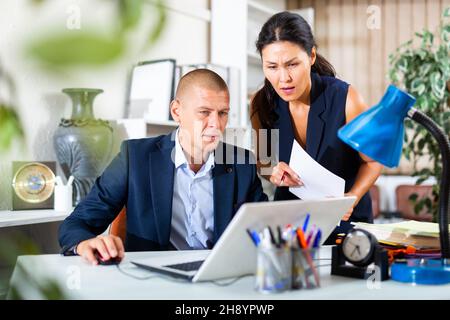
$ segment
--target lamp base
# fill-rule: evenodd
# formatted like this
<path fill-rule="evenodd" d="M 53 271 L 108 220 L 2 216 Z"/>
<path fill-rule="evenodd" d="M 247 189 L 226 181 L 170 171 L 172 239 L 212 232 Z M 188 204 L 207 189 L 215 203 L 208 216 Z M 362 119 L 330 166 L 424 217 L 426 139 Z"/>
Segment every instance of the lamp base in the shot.
<path fill-rule="evenodd" d="M 404 262 L 394 262 L 391 266 L 391 279 L 401 282 L 417 284 L 427 284 L 429 285 L 446 284 L 450 283 L 450 263 L 443 259 L 411 259 Z"/>

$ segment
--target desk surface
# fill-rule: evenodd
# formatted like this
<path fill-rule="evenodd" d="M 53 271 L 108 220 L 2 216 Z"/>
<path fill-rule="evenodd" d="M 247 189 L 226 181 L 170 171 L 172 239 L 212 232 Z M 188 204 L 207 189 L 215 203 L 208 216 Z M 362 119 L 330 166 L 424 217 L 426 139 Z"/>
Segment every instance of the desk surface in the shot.
<path fill-rule="evenodd" d="M 9 227 L 23 225 L 60 221 L 64 220 L 71 212 L 72 210 L 68 212 L 60 212 L 60 211 L 41 209 L 43 210 L 30 210 L 12 211 L 8 210 L 4 211 L 0 211 L 0 227 Z"/>
<path fill-rule="evenodd" d="M 33 290 L 28 287 L 29 281 L 21 281 L 17 265 L 23 266 L 31 272 L 33 279 L 40 280 L 51 276 L 59 282 L 70 298 L 79 299 L 156 299 L 179 300 L 226 300 L 247 299 L 251 300 L 268 299 L 412 299 L 450 299 L 450 285 L 438 286 L 416 286 L 396 282 L 391 280 L 379 283 L 379 288 L 374 287 L 373 283 L 368 284 L 366 280 L 353 279 L 330 275 L 330 260 L 321 260 L 320 264 L 325 266 L 320 267 L 321 281 L 321 288 L 309 290 L 300 290 L 268 295 L 259 293 L 254 290 L 254 276 L 243 277 L 230 286 L 222 286 L 212 283 L 190 283 L 175 279 L 162 277 L 158 274 L 137 268 L 128 261 L 134 259 L 155 256 L 164 256 L 176 254 L 190 255 L 189 251 L 178 252 L 171 251 L 167 252 L 139 252 L 127 253 L 125 260 L 121 263 L 121 267 L 124 271 L 140 277 L 149 276 L 154 276 L 146 280 L 138 280 L 123 274 L 114 266 L 92 266 L 83 261 L 80 257 L 65 257 L 57 255 L 20 256 L 10 282 L 21 288 L 26 298 L 40 298 Z M 331 247 L 324 247 L 321 251 L 321 259 L 328 259 L 331 255 Z M 231 280 L 219 280 L 223 283 Z"/>

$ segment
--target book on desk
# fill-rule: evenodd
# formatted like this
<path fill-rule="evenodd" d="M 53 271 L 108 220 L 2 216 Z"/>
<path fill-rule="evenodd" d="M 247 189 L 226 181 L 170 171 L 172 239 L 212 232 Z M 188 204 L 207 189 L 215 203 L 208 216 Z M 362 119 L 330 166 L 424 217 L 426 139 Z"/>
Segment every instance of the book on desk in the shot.
<path fill-rule="evenodd" d="M 377 239 L 379 243 L 394 246 L 412 246 L 418 249 L 440 249 L 439 231 L 439 227 L 437 223 L 412 221 L 405 221 L 397 223 L 385 224 L 353 223 L 356 228 L 363 229 L 372 233 Z"/>

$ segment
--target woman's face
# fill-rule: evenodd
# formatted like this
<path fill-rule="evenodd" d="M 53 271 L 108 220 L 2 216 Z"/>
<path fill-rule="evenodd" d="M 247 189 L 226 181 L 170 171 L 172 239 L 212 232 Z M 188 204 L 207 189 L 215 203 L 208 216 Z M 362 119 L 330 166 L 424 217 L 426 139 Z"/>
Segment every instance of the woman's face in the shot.
<path fill-rule="evenodd" d="M 268 45 L 262 49 L 262 55 L 263 71 L 265 76 L 271 84 L 279 96 L 287 102 L 296 100 L 305 95 L 306 91 L 310 89 L 310 73 L 311 67 L 314 63 L 316 57 L 315 48 L 312 49 L 311 57 L 307 54 L 305 50 L 298 45 L 288 41 L 279 41 Z"/>

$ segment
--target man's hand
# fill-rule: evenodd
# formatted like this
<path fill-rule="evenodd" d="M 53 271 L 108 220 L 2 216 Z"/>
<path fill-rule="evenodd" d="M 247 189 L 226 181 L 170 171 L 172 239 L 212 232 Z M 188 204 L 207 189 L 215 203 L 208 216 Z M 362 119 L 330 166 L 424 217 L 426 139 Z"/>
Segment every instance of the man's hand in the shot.
<path fill-rule="evenodd" d="M 95 238 L 90 239 L 83 241 L 79 243 L 76 249 L 78 255 L 82 256 L 85 260 L 94 265 L 98 264 L 97 258 L 94 254 L 96 250 L 102 256 L 104 260 L 108 260 L 112 258 L 118 257 L 122 260 L 125 254 L 124 247 L 122 241 L 119 237 L 113 235 L 109 235 L 105 236 L 100 235 Z"/>

